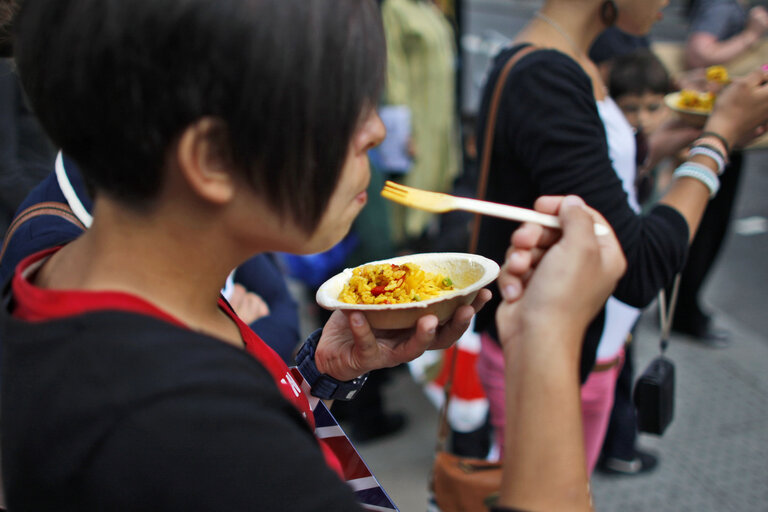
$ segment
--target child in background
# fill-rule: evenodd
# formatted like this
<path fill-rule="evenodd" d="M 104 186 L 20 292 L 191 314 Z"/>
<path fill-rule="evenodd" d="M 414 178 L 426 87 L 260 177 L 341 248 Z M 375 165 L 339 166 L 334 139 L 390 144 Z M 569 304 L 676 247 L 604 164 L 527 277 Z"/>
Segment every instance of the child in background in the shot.
<path fill-rule="evenodd" d="M 610 94 L 634 129 L 637 137 L 637 156 L 638 168 L 637 183 L 638 201 L 642 204 L 651 200 L 655 188 L 662 191 L 671 176 L 658 174 L 659 166 L 651 167 L 648 153 L 648 137 L 659 129 L 670 117 L 670 112 L 664 101 L 664 96 L 671 91 L 672 87 L 670 76 L 663 64 L 650 50 L 642 48 L 625 55 L 615 58 L 611 68 L 608 85 Z"/>
<path fill-rule="evenodd" d="M 638 48 L 627 53 L 613 57 L 610 62 L 608 85 L 609 93 L 635 131 L 637 142 L 637 168 L 636 187 L 638 203 L 643 207 L 653 204 L 668 184 L 675 166 L 654 164 L 657 159 L 649 156 L 648 137 L 663 131 L 662 136 L 668 136 L 670 132 L 660 129 L 664 124 L 674 122 L 663 97 L 672 90 L 672 82 L 668 72 L 659 59 L 648 48 Z M 617 379 L 613 408 L 597 469 L 605 473 L 625 475 L 633 475 L 645 473 L 654 469 L 658 462 L 657 456 L 637 448 L 637 421 L 631 395 L 634 382 L 633 347 L 630 342 L 625 349 L 624 363 Z M 691 141 L 699 131 L 691 131 Z M 670 172 L 662 172 L 668 168 Z"/>

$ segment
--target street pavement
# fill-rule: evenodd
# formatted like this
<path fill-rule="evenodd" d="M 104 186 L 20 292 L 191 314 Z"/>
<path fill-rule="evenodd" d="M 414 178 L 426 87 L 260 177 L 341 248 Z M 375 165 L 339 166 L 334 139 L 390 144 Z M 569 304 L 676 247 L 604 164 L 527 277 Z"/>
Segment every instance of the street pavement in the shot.
<path fill-rule="evenodd" d="M 673 335 L 667 355 L 675 362 L 677 374 L 675 419 L 663 437 L 641 435 L 639 445 L 661 457 L 657 470 L 642 476 L 620 477 L 595 474 L 591 483 L 597 511 L 678 511 L 717 512 L 768 511 L 768 291 L 768 150 L 747 153 L 736 211 L 723 250 L 704 288 L 704 302 L 714 313 L 717 326 L 731 331 L 733 344 L 725 349 L 708 349 L 685 337 Z M 388 409 L 406 412 L 410 423 L 397 435 L 359 446 L 362 455 L 402 512 L 420 512 L 426 509 L 428 477 L 432 461 L 437 425 L 437 412 L 407 371 L 399 372 L 386 389 Z M 474 32 L 462 42 L 472 50 L 464 63 L 473 68 L 463 81 L 468 97 L 463 106 L 466 111 L 474 100 L 471 89 L 480 83 L 487 53 L 519 29 L 522 20 L 542 3 L 535 0 L 469 0 L 468 18 Z M 658 352 L 658 328 L 654 305 L 643 314 L 636 336 L 636 373 L 640 373 Z M 685 37 L 680 0 L 676 0 L 665 10 L 665 20 L 654 29 L 655 40 L 681 40 Z"/>

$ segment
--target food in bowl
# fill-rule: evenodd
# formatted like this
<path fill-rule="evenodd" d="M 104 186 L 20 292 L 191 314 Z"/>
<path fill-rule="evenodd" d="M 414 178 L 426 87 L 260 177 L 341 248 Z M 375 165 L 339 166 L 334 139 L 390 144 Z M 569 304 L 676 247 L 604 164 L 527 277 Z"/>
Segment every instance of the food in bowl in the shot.
<path fill-rule="evenodd" d="M 714 82 L 724 84 L 730 81 L 728 70 L 723 66 L 716 65 L 706 68 L 706 80 L 710 82 Z"/>
<path fill-rule="evenodd" d="M 687 110 L 710 111 L 714 105 L 715 97 L 714 93 L 710 92 L 702 92 L 690 89 L 684 89 L 680 91 L 677 104 L 678 108 Z"/>
<path fill-rule="evenodd" d="M 364 265 L 353 269 L 351 277 L 339 296 L 340 301 L 351 304 L 397 304 L 422 301 L 436 297 L 442 293 L 454 290 L 453 282 L 450 278 L 438 273 L 426 272 L 419 266 L 413 263 L 396 264 L 392 263 Z"/>
<path fill-rule="evenodd" d="M 492 260 L 478 255 L 462 253 L 420 253 L 367 263 L 367 265 L 399 265 L 412 264 L 417 266 L 426 273 L 440 275 L 451 280 L 452 290 L 445 290 L 431 298 L 420 297 L 417 301 L 394 303 L 361 304 L 344 302 L 340 298 L 343 290 L 353 277 L 354 269 L 349 268 L 332 277 L 320 286 L 316 295 L 317 304 L 328 310 L 361 311 L 373 329 L 408 329 L 413 327 L 422 316 L 433 313 L 441 324 L 449 320 L 457 308 L 473 301 L 481 289 L 496 279 L 499 273 L 499 265 Z"/>

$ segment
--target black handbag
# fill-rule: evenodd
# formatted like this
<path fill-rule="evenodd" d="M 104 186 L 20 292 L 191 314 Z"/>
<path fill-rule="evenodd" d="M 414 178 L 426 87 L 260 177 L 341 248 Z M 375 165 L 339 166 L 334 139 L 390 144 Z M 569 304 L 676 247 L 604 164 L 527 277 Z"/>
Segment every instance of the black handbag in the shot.
<path fill-rule="evenodd" d="M 638 431 L 658 435 L 662 435 L 672 421 L 674 416 L 675 370 L 673 362 L 664 355 L 669 343 L 669 333 L 672 321 L 680 280 L 679 273 L 675 279 L 669 307 L 667 309 L 665 292 L 661 290 L 659 298 L 659 304 L 661 328 L 660 345 L 661 355 L 653 359 L 637 381 L 633 393 L 637 416 Z"/>

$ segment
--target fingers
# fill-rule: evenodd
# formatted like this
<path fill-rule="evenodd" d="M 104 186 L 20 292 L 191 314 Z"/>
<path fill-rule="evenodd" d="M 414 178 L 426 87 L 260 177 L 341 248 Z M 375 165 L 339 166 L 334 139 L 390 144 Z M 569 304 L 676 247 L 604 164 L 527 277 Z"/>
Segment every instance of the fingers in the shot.
<path fill-rule="evenodd" d="M 235 283 L 233 287 L 231 296 L 229 299 L 230 304 L 236 312 L 242 303 L 244 298 L 246 294 L 246 289 L 240 284 Z"/>
<path fill-rule="evenodd" d="M 473 316 L 493 297 L 489 289 L 481 289 L 471 304 L 462 306 L 457 309 L 448 323 L 438 328 L 436 337 L 428 348 L 431 349 L 439 349 L 446 348 L 454 344 L 469 327 Z"/>

